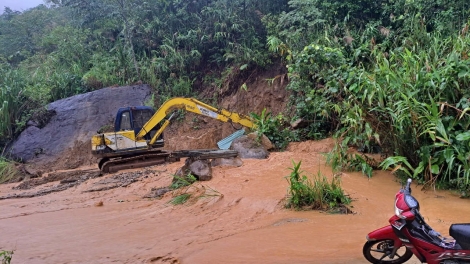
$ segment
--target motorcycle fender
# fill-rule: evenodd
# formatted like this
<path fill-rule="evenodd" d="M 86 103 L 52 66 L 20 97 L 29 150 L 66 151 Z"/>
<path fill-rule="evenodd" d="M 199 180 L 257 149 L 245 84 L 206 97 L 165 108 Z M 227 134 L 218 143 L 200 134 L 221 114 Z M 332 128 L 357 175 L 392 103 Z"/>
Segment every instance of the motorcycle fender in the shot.
<path fill-rule="evenodd" d="M 393 230 L 392 226 L 388 225 L 378 229 L 369 233 L 366 237 L 368 241 L 372 241 L 386 239 L 390 239 L 394 240 L 394 246 L 396 247 L 400 247 L 402 246 L 402 242 L 398 237 Z"/>

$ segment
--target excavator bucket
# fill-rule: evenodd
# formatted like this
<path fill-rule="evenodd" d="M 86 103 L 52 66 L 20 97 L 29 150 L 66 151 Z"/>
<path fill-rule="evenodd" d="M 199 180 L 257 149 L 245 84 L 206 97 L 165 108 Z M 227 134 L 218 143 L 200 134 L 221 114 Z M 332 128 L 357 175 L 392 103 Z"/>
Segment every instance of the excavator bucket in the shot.
<path fill-rule="evenodd" d="M 245 130 L 244 129 L 240 129 L 235 132 L 227 137 L 217 142 L 219 149 L 224 149 L 222 150 L 228 149 L 231 145 L 232 142 L 237 138 L 241 137 L 245 132 Z"/>

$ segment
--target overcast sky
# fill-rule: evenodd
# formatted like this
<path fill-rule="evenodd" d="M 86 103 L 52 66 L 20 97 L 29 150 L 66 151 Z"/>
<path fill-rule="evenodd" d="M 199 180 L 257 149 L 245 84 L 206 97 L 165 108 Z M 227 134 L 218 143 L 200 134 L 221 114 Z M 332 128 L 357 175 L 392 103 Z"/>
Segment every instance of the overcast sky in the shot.
<path fill-rule="evenodd" d="M 44 3 L 44 1 L 42 0 L 0 0 L 0 13 L 3 13 L 5 7 L 9 7 L 13 10 L 18 11 L 23 11 L 33 7 L 35 7 L 39 5 Z"/>

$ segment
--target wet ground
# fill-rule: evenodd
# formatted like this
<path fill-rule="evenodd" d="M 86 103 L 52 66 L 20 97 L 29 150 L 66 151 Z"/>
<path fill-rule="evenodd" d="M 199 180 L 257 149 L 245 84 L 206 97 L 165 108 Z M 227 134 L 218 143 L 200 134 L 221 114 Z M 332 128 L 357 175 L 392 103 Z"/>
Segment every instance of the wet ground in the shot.
<path fill-rule="evenodd" d="M 170 191 L 159 198 L 147 198 L 150 191 L 170 185 L 176 170 L 183 165 L 183 161 L 142 170 L 127 171 L 123 181 L 128 184 L 119 185 L 120 178 L 113 174 L 88 179 L 65 190 L 35 197 L 0 200 L 0 250 L 14 250 L 13 263 L 367 263 L 362 256 L 362 249 L 367 233 L 387 224 L 388 219 L 393 213 L 394 195 L 401 186 L 389 172 L 376 171 L 370 179 L 360 173 L 342 173 L 342 186 L 353 200 L 351 209 L 356 213 L 347 215 L 330 214 L 317 211 L 293 211 L 284 208 L 288 185 L 285 177 L 289 175 L 292 162 L 302 161 L 301 168 L 310 178 L 320 173 L 328 177 L 332 176 L 331 169 L 325 165 L 324 153 L 332 147 L 331 139 L 318 142 L 307 142 L 291 145 L 288 151 L 273 153 L 265 160 L 245 159 L 242 167 L 214 167 L 212 180 L 195 184 L 187 191 L 197 197 L 182 205 L 169 204 L 176 194 Z M 430 225 L 446 236 L 450 223 L 470 222 L 470 201 L 462 199 L 450 192 L 438 191 L 421 191 L 420 186 L 413 185 L 413 195 L 420 201 L 421 211 Z M 11 189 L 19 184 L 0 185 L 0 196 L 5 196 L 55 187 L 61 183 L 55 180 L 27 190 Z M 92 168 L 79 168 L 86 171 Z M 418 263 L 412 260 L 408 263 Z"/>

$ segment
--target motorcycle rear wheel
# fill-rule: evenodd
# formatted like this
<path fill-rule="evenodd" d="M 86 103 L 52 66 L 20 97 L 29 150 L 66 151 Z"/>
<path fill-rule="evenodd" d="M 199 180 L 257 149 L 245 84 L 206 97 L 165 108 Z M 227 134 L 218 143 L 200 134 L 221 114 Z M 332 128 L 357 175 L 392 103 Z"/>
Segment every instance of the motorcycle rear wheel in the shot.
<path fill-rule="evenodd" d="M 404 246 L 400 247 L 392 258 L 389 257 L 394 247 L 393 248 L 394 241 L 390 239 L 382 239 L 384 240 L 369 241 L 364 244 L 363 249 L 363 254 L 366 259 L 370 262 L 374 264 L 381 264 L 385 263 L 394 264 L 399 264 L 404 263 L 410 259 L 413 255 L 412 251 Z"/>

